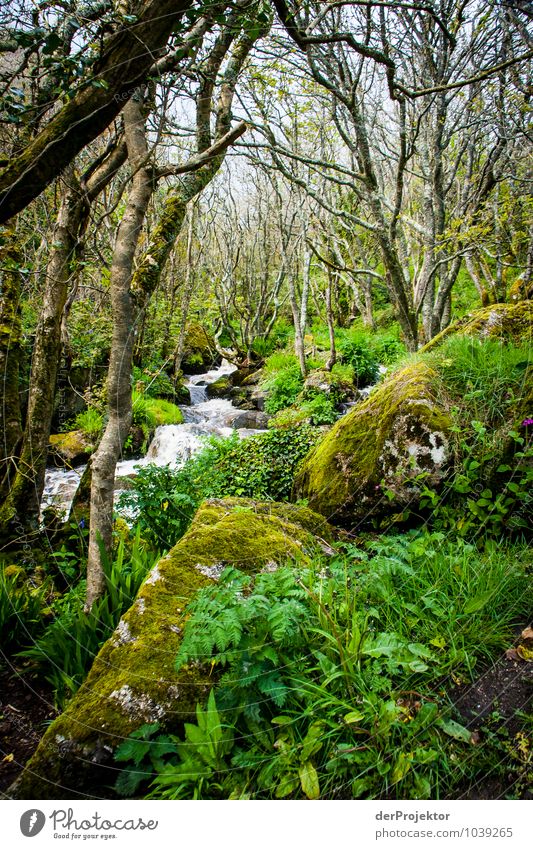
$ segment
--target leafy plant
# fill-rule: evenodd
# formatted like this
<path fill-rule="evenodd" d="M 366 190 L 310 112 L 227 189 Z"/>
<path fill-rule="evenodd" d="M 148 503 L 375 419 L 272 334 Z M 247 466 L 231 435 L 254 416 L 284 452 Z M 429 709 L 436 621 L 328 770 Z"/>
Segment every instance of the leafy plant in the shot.
<path fill-rule="evenodd" d="M 268 394 L 265 406 L 266 412 L 273 414 L 295 402 L 303 387 L 303 379 L 297 359 L 294 355 L 281 352 L 274 352 L 265 362 L 264 371 L 265 377 L 260 385 Z"/>
<path fill-rule="evenodd" d="M 84 611 L 85 591 L 85 581 L 80 582 L 53 605 L 55 617 L 32 647 L 19 653 L 20 656 L 32 661 L 45 680 L 53 686 L 55 704 L 61 711 L 83 682 L 98 651 L 116 627 L 122 615 L 131 605 L 145 576 L 158 558 L 156 554 L 150 553 L 142 546 L 138 531 L 130 552 L 127 552 L 124 541 L 120 541 L 115 557 L 111 562 L 104 555 L 103 560 L 106 583 L 106 595 L 92 606 L 90 612 Z"/>
<path fill-rule="evenodd" d="M 94 439 L 97 439 L 103 431 L 104 419 L 103 415 L 97 410 L 95 408 L 89 407 L 88 409 L 78 414 L 75 418 L 73 424 L 73 429 L 82 431 Z"/>
<path fill-rule="evenodd" d="M 379 376 L 379 361 L 369 345 L 362 341 L 351 340 L 344 343 L 340 350 L 343 363 L 352 366 L 354 372 L 356 385 L 361 388 L 375 383 Z"/>
<path fill-rule="evenodd" d="M 206 736 L 206 719 L 201 732 L 187 728 L 185 739 L 157 771 L 149 794 L 153 798 L 283 798 L 287 797 L 328 798 L 435 798 L 452 794 L 458 785 L 484 775 L 490 755 L 478 756 L 471 732 L 453 715 L 441 689 L 447 674 L 457 681 L 469 679 L 478 661 L 489 659 L 509 641 L 515 622 L 525 615 L 527 604 L 522 593 L 528 551 L 523 547 L 481 552 L 461 541 L 437 533 L 411 532 L 402 536 L 370 540 L 366 549 L 350 545 L 334 560 L 297 573 L 289 567 L 253 578 L 229 567 L 216 585 L 200 591 L 192 601 L 176 665 L 204 665 L 217 684 L 208 706 L 214 728 L 226 727 L 225 743 L 218 748 L 216 764 Z M 501 744 L 491 743 L 493 756 L 501 759 Z"/>
<path fill-rule="evenodd" d="M 273 428 L 265 433 L 256 435 L 235 443 L 216 463 L 213 468 L 213 476 L 208 491 L 213 497 L 236 496 L 277 500 L 289 499 L 296 470 L 299 464 L 319 436 L 319 432 L 306 424 L 283 428 Z"/>
<path fill-rule="evenodd" d="M 30 644 L 38 633 L 44 628 L 45 622 L 44 615 L 51 589 L 49 581 L 39 584 L 33 583 L 27 576 L 24 570 L 18 566 L 0 564 L 0 645 L 4 651 L 9 651 L 21 644 Z"/>

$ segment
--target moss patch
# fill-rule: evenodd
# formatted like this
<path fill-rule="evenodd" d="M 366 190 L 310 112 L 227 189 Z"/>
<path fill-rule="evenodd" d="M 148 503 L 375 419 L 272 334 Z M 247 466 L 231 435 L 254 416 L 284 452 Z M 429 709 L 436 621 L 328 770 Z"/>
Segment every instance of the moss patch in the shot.
<path fill-rule="evenodd" d="M 214 340 L 200 324 L 196 323 L 191 323 L 186 327 L 184 342 L 184 353 L 181 365 L 185 374 L 200 374 L 205 372 L 212 368 L 214 364 L 221 360 L 216 351 Z"/>
<path fill-rule="evenodd" d="M 224 499 L 203 502 L 189 531 L 167 556 L 161 559 L 145 581 L 134 604 L 123 617 L 113 635 L 101 649 L 85 682 L 62 715 L 52 723 L 10 794 L 17 798 L 64 798 L 114 781 L 114 770 L 103 772 L 117 744 L 143 723 L 156 721 L 174 727 L 193 717 L 196 703 L 203 701 L 214 681 L 205 677 L 205 671 L 192 666 L 176 672 L 174 662 L 181 639 L 186 604 L 198 589 L 216 580 L 224 567 L 231 564 L 250 573 L 288 562 L 306 564 L 311 557 L 328 550 L 326 542 L 332 536 L 326 522 L 307 508 L 287 504 L 259 503 L 244 499 Z"/>
<path fill-rule="evenodd" d="M 421 353 L 433 349 L 449 336 L 455 333 L 460 333 L 464 335 L 476 336 L 481 339 L 488 338 L 499 339 L 516 344 L 520 344 L 532 339 L 533 317 L 533 301 L 529 300 L 516 303 L 504 304 L 497 304 L 480 309 L 452 324 L 435 337 L 425 346 L 421 349 Z"/>
<path fill-rule="evenodd" d="M 451 424 L 448 414 L 436 396 L 438 381 L 437 373 L 423 362 L 416 362 L 396 373 L 374 391 L 368 399 L 338 421 L 319 443 L 309 453 L 296 477 L 294 496 L 308 499 L 309 506 L 330 520 L 355 526 L 371 517 L 400 510 L 416 495 L 415 477 L 426 472 L 426 481 L 436 486 L 443 475 L 449 458 L 447 433 Z"/>
<path fill-rule="evenodd" d="M 220 398 L 228 396 L 232 387 L 232 381 L 226 376 L 222 376 L 215 381 L 207 385 L 207 394 L 209 398 Z"/>
<path fill-rule="evenodd" d="M 89 436 L 82 431 L 77 430 L 49 436 L 49 449 L 55 461 L 60 465 L 73 466 L 86 462 L 96 446 Z"/>

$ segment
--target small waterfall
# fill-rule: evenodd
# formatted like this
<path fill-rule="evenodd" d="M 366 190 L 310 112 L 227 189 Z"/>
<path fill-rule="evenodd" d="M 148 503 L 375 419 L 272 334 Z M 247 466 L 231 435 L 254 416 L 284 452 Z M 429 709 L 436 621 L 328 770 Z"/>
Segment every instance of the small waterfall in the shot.
<path fill-rule="evenodd" d="M 136 475 L 138 468 L 151 464 L 162 466 L 180 467 L 202 448 L 205 437 L 210 435 L 229 436 L 233 431 L 231 425 L 234 419 L 243 412 L 226 399 L 208 399 L 207 386 L 222 377 L 233 373 L 237 368 L 225 361 L 220 367 L 201 375 L 188 376 L 186 385 L 191 395 L 191 405 L 180 406 L 185 422 L 180 425 L 164 425 L 157 428 L 144 458 L 119 461 L 117 465 L 115 494 L 121 490 L 121 479 Z M 70 470 L 54 468 L 47 469 L 41 509 L 52 505 L 66 517 L 85 466 L 81 466 Z M 243 438 L 257 431 L 238 429 L 239 436 Z"/>
<path fill-rule="evenodd" d="M 207 400 L 207 384 L 202 385 L 198 384 L 188 383 L 187 387 L 189 391 L 191 400 L 191 405 L 195 406 Z"/>
<path fill-rule="evenodd" d="M 144 459 L 146 463 L 154 463 L 158 465 L 172 465 L 177 466 L 182 465 L 195 453 L 201 448 L 201 438 L 191 425 L 170 425 L 158 427 Z"/>

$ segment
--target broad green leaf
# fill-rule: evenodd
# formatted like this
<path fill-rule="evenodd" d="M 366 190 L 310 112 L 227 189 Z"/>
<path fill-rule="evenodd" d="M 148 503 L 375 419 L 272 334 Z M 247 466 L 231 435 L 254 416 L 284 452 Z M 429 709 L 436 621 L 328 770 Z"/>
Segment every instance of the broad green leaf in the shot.
<path fill-rule="evenodd" d="M 410 769 L 412 761 L 412 755 L 409 755 L 401 751 L 392 769 L 391 778 L 391 783 L 394 784 L 403 779 Z"/>
<path fill-rule="evenodd" d="M 441 719 L 438 725 L 447 735 L 457 740 L 464 742 L 471 742 L 472 733 L 468 729 L 451 719 L 447 720 Z"/>
<path fill-rule="evenodd" d="M 467 602 L 464 608 L 464 613 L 469 614 L 480 611 L 490 600 L 494 594 L 494 590 L 489 590 L 474 597 Z"/>
<path fill-rule="evenodd" d="M 343 718 L 345 723 L 350 724 L 359 722 L 365 718 L 364 714 L 357 710 L 353 710 L 345 715 Z"/>
<path fill-rule="evenodd" d="M 304 793 L 308 799 L 318 799 L 320 796 L 319 781 L 316 769 L 310 761 L 306 761 L 300 768 L 299 773 L 301 786 Z"/>

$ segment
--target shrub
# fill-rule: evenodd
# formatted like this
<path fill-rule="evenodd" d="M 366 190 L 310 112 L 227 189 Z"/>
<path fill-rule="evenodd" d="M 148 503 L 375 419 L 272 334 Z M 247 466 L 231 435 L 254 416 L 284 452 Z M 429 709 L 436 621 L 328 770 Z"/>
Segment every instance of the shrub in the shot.
<path fill-rule="evenodd" d="M 291 406 L 296 400 L 303 387 L 303 379 L 297 359 L 293 354 L 277 351 L 267 358 L 263 371 L 265 376 L 260 386 L 269 394 L 264 407 L 268 413 L 273 414 L 284 408 Z"/>
<path fill-rule="evenodd" d="M 320 434 L 308 425 L 304 424 L 284 429 L 272 429 L 265 433 L 253 436 L 237 443 L 218 460 L 214 468 L 214 477 L 209 487 L 209 494 L 216 497 L 233 496 L 278 500 L 287 500 L 290 496 L 295 473 L 298 466 Z"/>
<path fill-rule="evenodd" d="M 164 363 L 155 362 L 151 362 L 143 368 L 134 367 L 133 372 L 133 384 L 137 390 L 142 391 L 146 396 L 157 398 L 173 398 L 175 394 L 174 384 L 170 378 L 164 370 Z"/>
<path fill-rule="evenodd" d="M 202 451 L 186 462 L 182 468 L 177 469 L 166 466 L 149 465 L 138 469 L 138 473 L 132 481 L 129 489 L 120 495 L 117 506 L 119 511 L 125 510 L 136 518 L 143 536 L 155 546 L 167 549 L 173 546 L 185 533 L 200 502 L 212 492 L 216 482 L 214 468 L 218 460 L 233 449 L 238 442 L 238 434 L 234 435 L 228 439 L 218 439 L 214 437 L 207 441 Z"/>
<path fill-rule="evenodd" d="M 97 440 L 103 431 L 104 421 L 104 417 L 97 409 L 90 407 L 88 409 L 78 414 L 75 418 L 73 424 L 73 429 L 82 431 L 90 437 Z"/>
<path fill-rule="evenodd" d="M 360 341 L 348 341 L 343 344 L 340 350 L 343 364 L 351 365 L 354 371 L 355 381 L 358 388 L 364 387 L 375 383 L 379 376 L 379 362 L 376 355 L 365 341 Z"/>

